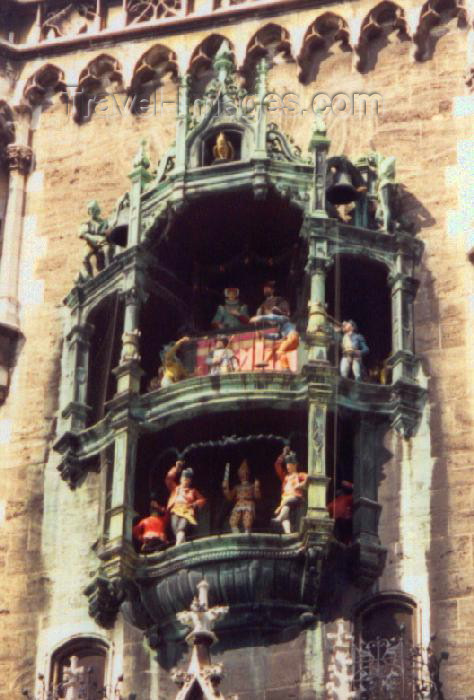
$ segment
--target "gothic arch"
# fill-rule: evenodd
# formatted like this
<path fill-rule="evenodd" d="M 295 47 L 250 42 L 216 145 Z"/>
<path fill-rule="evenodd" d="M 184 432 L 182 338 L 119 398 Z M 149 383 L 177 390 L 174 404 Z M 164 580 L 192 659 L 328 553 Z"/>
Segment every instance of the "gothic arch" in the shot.
<path fill-rule="evenodd" d="M 78 86 L 75 97 L 75 104 L 74 119 L 78 122 L 83 122 L 89 120 L 92 116 L 94 105 L 94 99 L 103 97 L 114 92 L 119 92 L 123 90 L 123 79 L 121 65 L 118 60 L 107 54 L 100 54 L 87 65 L 80 74 L 78 82 Z"/>
<path fill-rule="evenodd" d="M 156 44 L 144 53 L 135 65 L 131 85 L 131 91 L 133 95 L 148 95 L 169 80 L 176 81 L 178 74 L 178 68 L 176 60 L 176 53 L 167 47 L 161 44 Z"/>
<path fill-rule="evenodd" d="M 359 57 L 356 66 L 359 71 L 366 72 L 375 66 L 379 51 L 389 43 L 388 38 L 395 31 L 400 41 L 409 39 L 408 28 L 403 8 L 390 0 L 384 0 L 369 12 L 362 22 L 360 36 L 355 50 Z"/>
<path fill-rule="evenodd" d="M 291 49 L 290 36 L 289 31 L 282 26 L 270 22 L 255 33 L 247 44 L 246 55 L 242 70 L 246 78 L 247 85 L 251 86 L 255 79 L 256 66 L 260 59 L 265 58 L 270 68 L 279 63 L 284 62 L 291 62 L 294 60 Z"/>
<path fill-rule="evenodd" d="M 52 64 L 48 63 L 36 71 L 27 81 L 23 93 L 24 100 L 33 107 L 43 105 L 48 98 L 57 93 L 61 93 L 63 100 L 67 99 L 67 88 L 65 82 L 65 75 L 62 69 Z"/>
<path fill-rule="evenodd" d="M 301 52 L 298 58 L 298 63 L 300 67 L 300 80 L 305 84 L 312 82 L 316 79 L 320 64 L 325 57 L 331 55 L 333 46 L 337 45 L 340 50 L 350 51 L 348 24 L 342 17 L 331 12 L 325 12 L 316 19 L 308 28 L 305 35 Z"/>
<path fill-rule="evenodd" d="M 213 67 L 213 60 L 224 41 L 228 44 L 235 64 L 235 58 L 234 47 L 224 35 L 220 34 L 211 34 L 204 39 L 194 50 L 191 56 L 189 66 L 189 73 L 191 77 L 191 92 L 194 97 L 201 97 L 208 83 L 215 77 Z"/>
<path fill-rule="evenodd" d="M 416 60 L 421 61 L 429 58 L 433 55 L 437 42 L 440 37 L 433 35 L 433 28 L 448 24 L 451 20 L 456 19 L 458 27 L 465 27 L 467 20 L 467 14 L 462 0 L 428 0 L 423 6 L 420 15 L 419 23 L 413 38 L 415 45 L 415 49 L 414 56 Z"/>

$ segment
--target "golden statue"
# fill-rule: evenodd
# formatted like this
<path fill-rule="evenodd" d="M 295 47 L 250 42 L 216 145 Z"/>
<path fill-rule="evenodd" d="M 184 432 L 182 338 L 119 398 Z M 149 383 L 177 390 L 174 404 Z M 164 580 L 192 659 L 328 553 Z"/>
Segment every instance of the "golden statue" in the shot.
<path fill-rule="evenodd" d="M 234 159 L 235 154 L 235 150 L 231 142 L 226 138 L 225 134 L 221 131 L 218 135 L 214 146 L 212 151 L 214 159 L 214 161 L 229 161 Z"/>

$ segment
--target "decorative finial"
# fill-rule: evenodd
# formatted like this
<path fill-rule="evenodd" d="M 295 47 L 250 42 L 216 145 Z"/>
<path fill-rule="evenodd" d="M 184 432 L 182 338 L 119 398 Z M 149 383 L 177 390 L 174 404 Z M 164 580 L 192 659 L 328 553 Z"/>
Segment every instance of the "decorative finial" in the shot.
<path fill-rule="evenodd" d="M 135 157 L 133 161 L 133 166 L 137 168 L 140 167 L 146 169 L 150 168 L 150 161 L 147 152 L 147 147 L 146 149 L 147 144 L 146 139 L 143 139 L 140 144 L 139 148 Z"/>
<path fill-rule="evenodd" d="M 259 97 L 265 98 L 267 91 L 268 60 L 264 57 L 257 63 L 256 70 L 256 91 Z"/>
<path fill-rule="evenodd" d="M 317 108 L 315 112 L 315 116 L 313 126 L 313 135 L 326 136 L 327 132 L 327 129 L 323 114 L 323 110 L 321 108 Z"/>
<path fill-rule="evenodd" d="M 178 613 L 177 618 L 181 623 L 192 628 L 185 640 L 194 648 L 187 670 L 174 669 L 171 675 L 180 688 L 175 700 L 189 700 L 193 697 L 196 690 L 200 691 L 203 697 L 219 697 L 225 700 L 219 689 L 222 676 L 222 664 L 212 664 L 209 648 L 217 639 L 212 630 L 214 623 L 228 612 L 228 606 L 217 606 L 210 608 L 208 599 L 209 585 L 204 578 L 197 586 L 198 594 L 190 605 L 190 610 Z M 238 696 L 233 696 L 228 700 L 238 700 Z"/>
<path fill-rule="evenodd" d="M 219 82 L 224 85 L 234 69 L 233 57 L 229 42 L 227 40 L 223 40 L 219 48 L 214 57 L 213 63 L 213 67 L 216 73 Z"/>

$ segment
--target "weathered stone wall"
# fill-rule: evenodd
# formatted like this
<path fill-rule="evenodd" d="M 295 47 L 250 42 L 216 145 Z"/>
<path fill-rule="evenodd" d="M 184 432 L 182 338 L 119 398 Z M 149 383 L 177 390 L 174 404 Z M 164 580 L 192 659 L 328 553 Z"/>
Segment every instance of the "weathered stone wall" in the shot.
<path fill-rule="evenodd" d="M 420 235 L 426 246 L 416 307 L 417 350 L 423 354 L 430 392 L 429 408 L 417 437 L 407 442 L 389 434 L 386 446 L 394 456 L 385 466 L 381 487 L 381 537 L 389 552 L 386 570 L 379 588 L 405 590 L 421 601 L 424 642 L 436 631 L 438 648 L 451 653 L 443 675 L 447 699 L 466 700 L 474 695 L 473 681 L 466 672 L 466 661 L 474 652 L 471 629 L 474 621 L 473 562 L 474 504 L 471 448 L 473 417 L 472 269 L 466 258 L 473 192 L 465 173 L 474 173 L 473 105 L 462 99 L 467 32 L 451 23 L 437 41 L 432 58 L 414 64 L 411 41 L 399 41 L 394 33 L 372 48 L 365 73 L 352 70 L 353 55 L 335 49 L 322 60 L 315 80 L 305 87 L 297 82 L 297 65 L 280 61 L 269 73 L 269 88 L 297 93 L 301 104 L 309 104 L 316 91 L 328 93 L 379 92 L 383 98 L 383 113 L 373 117 L 328 118 L 332 152 L 356 156 L 371 149 L 397 156 L 397 176 L 407 189 L 407 207 L 421 225 Z M 172 698 L 169 682 L 136 630 L 119 623 L 114 631 L 103 633 L 87 615 L 87 602 L 81 591 L 97 564 L 91 548 L 98 536 L 99 480 L 95 474 L 72 493 L 56 473 L 57 456 L 51 452 L 58 402 L 63 300 L 80 268 L 83 246 L 76 233 L 90 199 L 97 198 L 107 216 L 117 198 L 128 186 L 127 173 L 141 137 L 147 137 L 154 164 L 174 139 L 175 107 L 150 118 L 96 113 L 89 122 L 79 125 L 65 115 L 65 107 L 56 99 L 37 121 L 32 141 L 37 163 L 28 185 L 21 267 L 21 321 L 26 340 L 15 371 L 8 401 L 0 410 L 0 666 L 0 700 L 19 696 L 22 687 L 32 688 L 35 669 L 44 673 L 51 651 L 73 633 L 97 633 L 113 642 L 115 679 L 123 669 L 130 691 L 139 689 L 139 697 Z M 296 678 L 304 663 L 304 650 L 309 644 L 303 636 L 280 645 L 224 655 L 227 677 L 225 687 L 249 700 L 292 697 L 283 664 Z M 120 60 L 127 85 L 137 60 L 157 40 L 142 40 L 55 56 L 50 60 L 64 70 L 71 83 L 90 60 L 104 51 Z M 181 70 L 187 67 L 191 52 L 212 30 L 201 30 L 167 36 L 162 42 L 177 52 Z M 219 29 L 236 47 L 240 64 L 251 35 L 266 22 L 253 18 Z M 311 128 L 311 114 L 297 117 L 276 113 L 275 118 L 305 151 Z M 275 18 L 295 36 L 316 17 L 316 10 L 305 10 Z M 26 79 L 47 61 L 44 56 L 20 66 L 12 103 L 19 99 Z M 352 16 L 352 5 L 332 5 L 332 11 Z M 356 13 L 362 17 L 371 7 L 360 3 Z M 164 96 L 175 93 L 169 84 Z M 294 697 L 311 698 L 302 691 Z"/>

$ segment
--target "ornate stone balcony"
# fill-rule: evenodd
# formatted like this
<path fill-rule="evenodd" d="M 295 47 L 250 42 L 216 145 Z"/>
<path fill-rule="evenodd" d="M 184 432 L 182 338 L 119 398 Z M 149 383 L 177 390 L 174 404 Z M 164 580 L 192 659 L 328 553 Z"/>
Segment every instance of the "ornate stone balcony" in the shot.
<path fill-rule="evenodd" d="M 235 628 L 258 626 L 270 632 L 292 626 L 302 627 L 315 621 L 321 572 L 332 525 L 328 517 L 324 515 L 310 534 L 279 535 L 264 533 L 218 535 L 187 542 L 159 553 L 139 556 L 127 577 L 97 578 L 86 590 L 90 603 L 90 613 L 102 624 L 108 624 L 120 607 L 125 616 L 134 624 L 146 630 L 152 646 L 158 646 L 163 640 L 182 639 L 185 631 L 176 621 L 176 613 L 188 608 L 193 598 L 197 584 L 204 576 L 210 585 L 210 601 L 212 605 L 230 605 L 230 611 L 219 629 L 230 631 Z"/>

